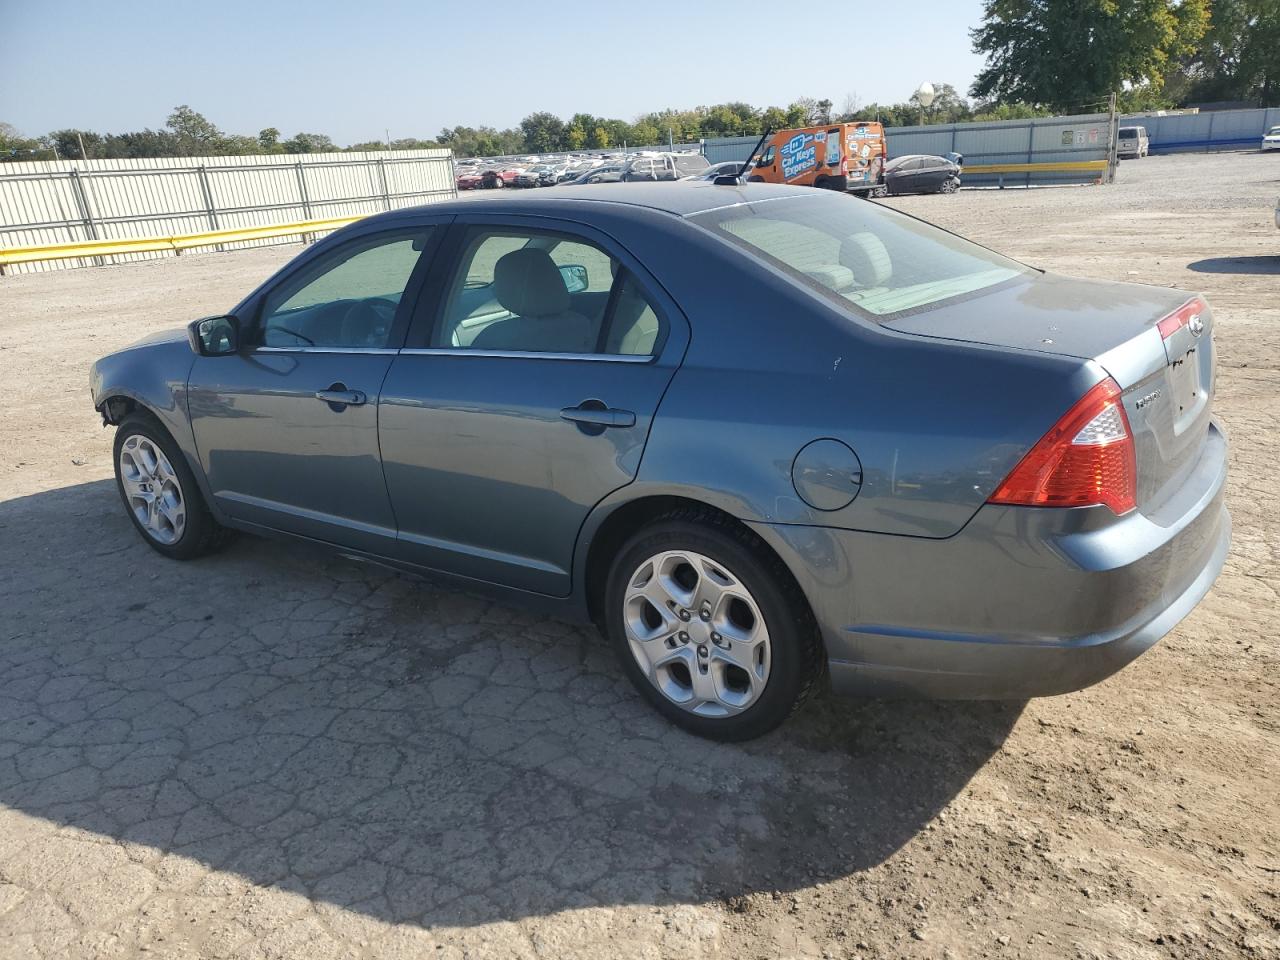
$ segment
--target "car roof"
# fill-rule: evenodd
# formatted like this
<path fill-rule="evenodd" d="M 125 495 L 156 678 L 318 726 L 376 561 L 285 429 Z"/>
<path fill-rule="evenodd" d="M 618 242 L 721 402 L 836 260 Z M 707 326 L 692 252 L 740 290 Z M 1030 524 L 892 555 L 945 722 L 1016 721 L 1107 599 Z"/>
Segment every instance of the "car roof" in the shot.
<path fill-rule="evenodd" d="M 448 213 L 474 209 L 474 204 L 486 204 L 486 213 L 508 212 L 515 214 L 535 215 L 547 210 L 548 201 L 606 202 L 621 207 L 645 208 L 683 217 L 718 208 L 778 198 L 813 195 L 813 188 L 757 183 L 719 185 L 706 181 L 675 181 L 648 183 L 583 185 L 572 187 L 553 187 L 532 191 L 504 191 L 476 194 L 422 206 L 375 215 L 380 218 L 391 218 L 411 211 L 435 213 Z"/>

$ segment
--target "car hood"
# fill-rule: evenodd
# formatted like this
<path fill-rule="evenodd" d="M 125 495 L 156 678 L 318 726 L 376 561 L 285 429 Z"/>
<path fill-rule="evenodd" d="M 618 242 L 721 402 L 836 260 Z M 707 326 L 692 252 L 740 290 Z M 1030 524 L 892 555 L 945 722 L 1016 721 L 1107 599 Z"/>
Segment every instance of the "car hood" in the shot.
<path fill-rule="evenodd" d="M 122 350 L 130 350 L 162 343 L 185 342 L 188 338 L 186 327 L 160 331 L 148 335 L 126 346 Z"/>

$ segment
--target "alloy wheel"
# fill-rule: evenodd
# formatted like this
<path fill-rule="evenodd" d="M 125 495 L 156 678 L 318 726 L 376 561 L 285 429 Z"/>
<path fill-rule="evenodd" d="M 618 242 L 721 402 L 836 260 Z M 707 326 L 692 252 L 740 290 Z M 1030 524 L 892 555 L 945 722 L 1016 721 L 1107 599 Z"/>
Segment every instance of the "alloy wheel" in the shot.
<path fill-rule="evenodd" d="M 152 440 L 142 434 L 133 434 L 123 442 L 119 456 L 119 474 L 128 507 L 147 536 L 164 545 L 172 545 L 182 537 L 186 524 L 186 503 L 178 477 L 166 455 Z"/>

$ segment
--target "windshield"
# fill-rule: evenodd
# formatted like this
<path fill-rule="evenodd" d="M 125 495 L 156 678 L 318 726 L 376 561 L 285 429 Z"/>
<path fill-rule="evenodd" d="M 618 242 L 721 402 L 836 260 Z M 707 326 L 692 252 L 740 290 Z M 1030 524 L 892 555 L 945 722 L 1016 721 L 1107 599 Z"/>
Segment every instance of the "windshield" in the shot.
<path fill-rule="evenodd" d="M 821 190 L 809 196 L 760 201 L 705 212 L 689 218 L 815 289 L 881 319 L 948 299 L 980 291 L 1033 273 L 1029 268 L 970 242 L 876 204 L 856 202 Z"/>
<path fill-rule="evenodd" d="M 1273 126 L 1268 132 L 1267 136 L 1275 136 L 1280 135 L 1280 126 Z"/>

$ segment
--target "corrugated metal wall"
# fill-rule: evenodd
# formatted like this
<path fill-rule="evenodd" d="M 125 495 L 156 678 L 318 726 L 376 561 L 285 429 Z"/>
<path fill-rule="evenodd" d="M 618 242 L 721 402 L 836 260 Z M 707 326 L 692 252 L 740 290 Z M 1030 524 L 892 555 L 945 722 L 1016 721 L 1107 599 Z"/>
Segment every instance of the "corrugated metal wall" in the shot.
<path fill-rule="evenodd" d="M 1280 107 L 1267 109 L 1235 110 L 1161 116 L 1125 116 L 1121 121 L 1124 126 L 1143 125 L 1148 132 L 1151 153 L 1250 149 L 1258 147 L 1266 130 L 1275 125 L 1280 125 Z"/>
<path fill-rule="evenodd" d="M 0 164 L 0 247 L 32 246 L 89 240 L 161 236 L 367 214 L 449 198 L 455 194 L 451 154 L 446 150 L 228 157 L 26 162 Z M 172 255 L 166 251 L 8 265 L 7 272 L 37 272 L 101 262 L 140 260 Z M 230 248 L 290 242 L 292 238 L 276 238 L 223 245 Z"/>

